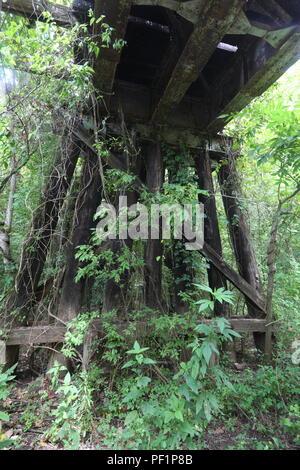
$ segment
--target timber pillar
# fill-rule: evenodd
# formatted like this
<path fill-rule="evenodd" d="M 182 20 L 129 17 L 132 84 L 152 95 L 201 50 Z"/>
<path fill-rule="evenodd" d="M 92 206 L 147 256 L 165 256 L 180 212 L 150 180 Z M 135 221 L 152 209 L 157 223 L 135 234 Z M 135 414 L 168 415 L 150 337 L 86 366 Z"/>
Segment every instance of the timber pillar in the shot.
<path fill-rule="evenodd" d="M 161 225 L 159 222 L 158 233 L 158 238 L 154 239 L 151 237 L 147 240 L 145 248 L 145 303 L 147 307 L 158 310 L 162 310 L 162 266 L 163 246 L 161 242 Z M 160 192 L 163 182 L 163 172 L 164 174 L 163 161 L 160 145 L 157 141 L 156 143 L 150 143 L 144 146 L 144 157 L 146 172 L 146 184 L 150 193 L 154 194 Z"/>
<path fill-rule="evenodd" d="M 204 150 L 200 150 L 195 159 L 198 182 L 199 189 L 207 191 L 207 194 L 199 194 L 199 202 L 203 204 L 205 217 L 204 224 L 204 241 L 222 258 L 222 247 L 217 215 L 216 204 L 214 193 L 214 188 L 211 168 L 211 164 L 208 151 Z M 209 262 L 208 277 L 209 285 L 211 289 L 217 289 L 222 287 L 227 288 L 226 278 L 219 272 L 211 262 Z M 216 316 L 227 316 L 228 312 L 228 307 L 224 304 L 216 302 L 214 312 Z"/>
<path fill-rule="evenodd" d="M 228 161 L 223 164 L 218 173 L 218 177 L 221 188 L 223 203 L 228 222 L 229 232 L 239 274 L 256 290 L 259 295 L 263 297 L 263 292 L 260 280 L 260 275 L 246 214 L 246 211 L 242 209 L 241 193 L 240 182 L 236 166 L 235 156 L 229 152 Z M 253 318 L 265 318 L 265 313 L 257 308 L 250 300 L 246 298 L 246 303 L 248 310 L 249 316 Z M 264 348 L 264 333 L 255 332 L 254 336 L 256 347 L 262 351 Z"/>

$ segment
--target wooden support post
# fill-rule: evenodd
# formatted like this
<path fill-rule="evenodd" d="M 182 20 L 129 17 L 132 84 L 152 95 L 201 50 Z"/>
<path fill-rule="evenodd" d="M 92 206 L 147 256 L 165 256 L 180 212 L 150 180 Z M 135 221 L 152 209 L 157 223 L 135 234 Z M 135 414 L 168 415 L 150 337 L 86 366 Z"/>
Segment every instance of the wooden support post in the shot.
<path fill-rule="evenodd" d="M 213 352 L 210 359 L 209 363 L 209 367 L 213 367 L 218 365 L 219 363 L 219 354 L 218 354 L 215 352 Z M 217 350 L 218 349 L 216 341 L 212 341 Z"/>
<path fill-rule="evenodd" d="M 174 279 L 175 301 L 175 311 L 178 313 L 183 314 L 188 311 L 188 306 L 186 302 L 181 298 L 180 293 L 184 292 L 188 289 L 191 284 L 192 280 L 191 254 L 191 252 L 185 249 L 185 242 L 181 240 L 174 240 L 173 245 L 173 275 Z"/>
<path fill-rule="evenodd" d="M 279 202 L 276 213 L 274 214 L 273 219 L 268 249 L 268 256 L 267 260 L 268 270 L 267 296 L 266 307 L 266 322 L 265 347 L 264 351 L 265 353 L 265 359 L 266 363 L 270 363 L 272 359 L 272 335 L 273 307 L 272 303 L 276 270 L 276 259 L 277 237 L 279 227 L 280 223 L 280 215 L 283 203 Z"/>
<path fill-rule="evenodd" d="M 208 195 L 199 194 L 199 200 L 204 206 L 205 217 L 204 224 L 204 238 L 206 243 L 211 246 L 216 253 L 222 258 L 222 248 L 217 216 L 216 205 L 214 194 L 214 189 L 211 170 L 211 165 L 208 151 L 202 150 L 195 159 L 196 165 L 196 169 L 198 177 L 198 181 L 199 189 L 208 191 Z M 215 266 L 209 261 L 208 277 L 209 285 L 213 289 L 217 289 L 221 287 L 227 288 L 227 284 L 225 278 Z M 216 302 L 214 312 L 216 316 L 228 316 L 228 310 L 227 305 Z"/>
<path fill-rule="evenodd" d="M 117 282 L 113 279 L 108 279 L 105 284 L 103 304 L 102 309 L 102 313 L 106 313 L 115 310 L 122 317 L 126 311 L 126 305 L 128 300 L 130 304 L 130 291 L 129 287 L 130 271 L 126 270 L 121 276 L 120 280 Z M 137 203 L 138 191 L 129 190 L 125 184 L 115 195 L 116 199 L 114 205 L 117 210 L 120 217 L 120 211 L 126 209 L 126 207 L 122 208 L 119 207 L 119 197 L 123 196 L 127 197 L 127 206 L 129 207 Z M 121 159 L 122 167 L 122 171 L 126 172 L 130 172 L 137 175 L 137 184 L 136 186 L 138 190 L 142 187 L 142 182 L 138 183 L 139 178 L 138 177 L 140 161 L 137 163 L 136 158 L 131 157 L 129 161 L 129 156 L 124 153 Z M 121 251 L 125 246 L 131 251 L 133 240 L 128 237 L 127 239 L 120 239 L 108 241 L 109 244 L 108 249 L 112 250 L 115 253 L 121 253 Z M 128 231 L 128 227 L 124 227 L 124 230 Z"/>
<path fill-rule="evenodd" d="M 1 340 L 0 341 L 0 366 L 6 364 L 6 342 Z"/>
<path fill-rule="evenodd" d="M 78 141 L 71 135 L 65 134 L 62 138 L 59 148 L 57 160 L 49 177 L 47 185 L 42 194 L 42 202 L 34 213 L 29 234 L 25 242 L 22 250 L 20 267 L 15 282 L 15 291 L 11 296 L 7 304 L 7 309 L 12 310 L 20 308 L 22 314 L 26 317 L 21 321 L 25 325 L 27 321 L 27 313 L 31 307 L 35 300 L 35 294 L 44 266 L 50 245 L 52 236 L 58 221 L 59 213 L 72 180 L 79 153 Z"/>
<path fill-rule="evenodd" d="M 241 204 L 239 200 L 239 195 L 241 198 L 241 188 L 234 155 L 228 152 L 228 162 L 223 164 L 220 169 L 218 176 L 221 188 L 224 207 L 228 222 L 229 231 L 235 257 L 239 273 L 257 292 L 265 304 L 261 283 L 259 271 L 245 211 L 241 210 Z M 265 318 L 264 309 L 258 309 L 254 303 L 247 296 L 246 301 L 249 314 L 252 318 Z M 254 337 L 256 346 L 262 351 L 264 348 L 264 334 L 255 333 Z"/>
<path fill-rule="evenodd" d="M 122 273 L 121 279 L 117 282 L 113 279 L 108 279 L 105 284 L 104 292 L 104 296 L 102 309 L 102 313 L 114 311 L 121 315 L 125 313 L 124 309 L 126 294 L 126 287 L 128 287 L 128 281 L 129 271 Z M 111 240 L 108 246 L 108 249 L 112 250 L 113 253 L 121 253 L 122 248 L 126 246 L 130 249 L 132 245 L 132 240 Z M 111 269 L 117 269 L 117 262 L 116 265 L 112 266 Z"/>
<path fill-rule="evenodd" d="M 83 299 L 85 280 L 82 279 L 77 282 L 75 280 L 79 265 L 79 261 L 75 257 L 77 247 L 87 243 L 91 235 L 91 228 L 95 225 L 94 216 L 101 199 L 102 190 L 101 183 L 98 159 L 93 153 L 89 153 L 86 158 L 82 171 L 79 193 L 76 202 L 73 220 L 73 228 L 71 242 L 67 248 L 67 257 L 66 266 L 57 317 L 65 324 L 73 319 L 79 314 Z M 51 355 L 50 364 L 50 368 L 55 360 L 66 363 L 60 354 L 55 353 Z"/>
<path fill-rule="evenodd" d="M 29 234 L 23 245 L 19 270 L 15 280 L 15 289 L 9 297 L 5 307 L 6 311 L 19 310 L 19 317 L 16 323 L 26 325 L 29 321 L 29 313 L 36 300 L 36 294 L 50 245 L 52 236 L 55 230 L 59 216 L 59 212 L 62 206 L 73 177 L 79 153 L 78 140 L 66 131 L 62 136 L 58 151 L 57 159 L 49 176 L 47 184 L 42 195 L 41 203 L 33 215 Z M 17 345 L 7 347 L 7 363 L 11 366 L 18 361 L 19 348 Z"/>
<path fill-rule="evenodd" d="M 215 268 L 241 292 L 242 292 L 249 301 L 261 312 L 265 312 L 265 299 L 238 273 L 215 252 L 206 242 L 203 247 L 200 251 Z"/>
<path fill-rule="evenodd" d="M 147 239 L 145 250 L 145 303 L 150 308 L 162 310 L 161 288 L 162 276 L 162 264 L 163 246 L 161 242 L 161 225 L 159 222 L 159 239 Z M 161 151 L 159 142 L 146 144 L 144 150 L 144 155 L 146 170 L 146 182 L 148 189 L 151 193 L 156 193 L 160 191 L 163 183 L 163 164 Z"/>
<path fill-rule="evenodd" d="M 84 339 L 83 347 L 82 366 L 83 370 L 86 371 L 88 370 L 89 364 L 95 351 L 95 342 L 97 338 L 97 333 L 96 329 L 92 326 L 88 330 Z"/>
<path fill-rule="evenodd" d="M 19 352 L 20 350 L 19 345 L 15 345 L 11 346 L 12 345 L 6 345 L 6 357 L 5 370 L 6 370 L 18 363 L 19 357 Z"/>
<path fill-rule="evenodd" d="M 65 271 L 61 297 L 59 308 L 59 316 L 62 320 L 67 322 L 73 319 L 78 313 L 80 308 L 83 291 L 83 279 L 76 283 L 75 279 L 79 265 L 79 261 L 75 258 L 77 247 L 88 242 L 91 235 L 91 228 L 95 225 L 94 216 L 101 199 L 102 191 L 98 160 L 93 154 L 90 154 L 85 161 L 83 167 L 80 186 L 80 190 L 76 202 L 73 220 L 73 230 L 71 242 L 68 248 L 67 254 L 66 271 Z"/>
<path fill-rule="evenodd" d="M 185 240 L 173 240 L 172 243 L 171 252 L 168 260 L 169 262 L 169 268 L 171 269 L 173 276 L 173 299 L 174 309 L 176 313 L 183 314 L 188 311 L 188 306 L 179 293 L 187 291 L 191 284 L 193 277 L 193 270 L 191 261 L 192 253 L 185 248 Z M 182 184 L 181 178 L 184 177 L 188 179 L 188 176 L 190 172 L 190 166 L 188 162 L 178 162 L 173 158 L 167 168 L 168 174 L 168 182 L 171 184 Z M 177 152 L 180 152 L 179 147 Z"/>

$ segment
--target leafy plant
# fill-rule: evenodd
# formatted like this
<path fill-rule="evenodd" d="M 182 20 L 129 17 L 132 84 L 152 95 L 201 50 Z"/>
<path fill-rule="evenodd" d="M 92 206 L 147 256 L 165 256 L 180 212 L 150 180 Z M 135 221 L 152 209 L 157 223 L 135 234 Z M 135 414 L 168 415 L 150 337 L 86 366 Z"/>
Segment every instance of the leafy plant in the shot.
<path fill-rule="evenodd" d="M 0 402 L 6 400 L 10 393 L 12 385 L 10 383 L 15 377 L 13 373 L 16 367 L 16 365 L 4 371 L 4 372 L 0 370 Z M 8 422 L 10 419 L 9 414 L 5 412 L 0 409 L 0 449 L 6 448 L 14 442 L 10 439 L 6 439 L 4 433 L 3 435 L 2 431 L 1 421 Z"/>
<path fill-rule="evenodd" d="M 231 291 L 227 291 L 224 287 L 217 289 L 212 290 L 209 286 L 194 284 L 199 290 L 204 291 L 209 293 L 212 299 L 202 299 L 194 303 L 199 306 L 199 313 L 206 311 L 212 312 L 214 308 L 215 302 L 217 301 L 221 303 L 225 302 L 233 305 L 233 301 L 232 299 L 233 295 Z"/>
<path fill-rule="evenodd" d="M 124 369 L 130 369 L 135 375 L 134 383 L 121 401 L 130 411 L 126 413 L 124 423 L 125 429 L 120 438 L 126 443 L 131 442 L 134 448 L 150 449 L 165 448 L 171 449 L 180 447 L 193 448 L 195 444 L 194 439 L 201 439 L 204 429 L 211 420 L 220 410 L 220 405 L 217 395 L 218 388 L 225 386 L 231 387 L 230 383 L 220 367 L 210 365 L 212 354 L 220 354 L 216 345 L 225 340 L 229 340 L 238 334 L 231 330 L 226 319 L 218 319 L 216 324 L 210 325 L 198 325 L 195 329 L 196 336 L 188 346 L 191 351 L 191 358 L 186 362 L 181 362 L 179 370 L 173 377 L 171 385 L 165 376 L 164 391 L 159 399 L 151 394 L 149 388 L 152 378 L 145 374 L 145 370 L 158 369 L 159 376 L 164 376 L 154 360 L 144 354 L 150 348 L 140 346 L 136 340 L 133 348 L 127 352 L 132 358 L 123 365 Z M 203 337 L 199 338 L 199 332 Z"/>
<path fill-rule="evenodd" d="M 81 372 L 72 378 L 69 372 L 65 375 L 62 383 L 58 385 L 58 376 L 67 369 L 55 363 L 54 368 L 48 372 L 52 377 L 52 384 L 56 386 L 55 392 L 58 396 L 59 400 L 57 408 L 51 413 L 54 419 L 50 427 L 44 435 L 55 442 L 60 440 L 67 449 L 78 449 L 81 440 L 85 438 L 87 434 L 91 429 L 93 418 L 93 401 L 92 396 L 94 388 L 92 384 L 91 377 L 88 372 Z"/>
<path fill-rule="evenodd" d="M 290 405 L 288 417 L 282 418 L 281 420 L 281 424 L 284 430 L 293 437 L 293 441 L 296 446 L 300 446 L 300 408 L 299 404 Z"/>

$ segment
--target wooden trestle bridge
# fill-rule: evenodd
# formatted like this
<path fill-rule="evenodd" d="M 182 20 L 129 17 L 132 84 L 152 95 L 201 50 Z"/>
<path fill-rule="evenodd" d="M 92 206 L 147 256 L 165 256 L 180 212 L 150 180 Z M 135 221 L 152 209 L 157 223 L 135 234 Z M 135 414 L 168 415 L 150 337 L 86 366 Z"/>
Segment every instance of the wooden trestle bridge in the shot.
<path fill-rule="evenodd" d="M 258 269 L 247 224 L 234 196 L 234 189 L 230 183 L 226 185 L 228 171 L 224 138 L 221 132 L 229 116 L 241 110 L 270 86 L 294 63 L 300 58 L 300 2 L 296 0 L 95 0 L 94 8 L 95 16 L 105 15 L 107 23 L 113 27 L 115 37 L 124 39 L 126 43 L 122 51 L 103 49 L 95 65 L 95 86 L 102 91 L 105 113 L 109 112 L 108 133 L 118 134 L 120 108 L 128 129 L 134 131 L 137 140 L 146 144 L 154 172 L 160 168 L 160 155 L 157 149 L 162 142 L 172 146 L 183 144 L 195 153 L 199 184 L 212 194 L 202 200 L 207 216 L 205 223 L 205 244 L 202 253 L 210 263 L 209 280 L 211 287 L 218 287 L 229 281 L 245 295 L 250 319 L 231 319 L 232 325 L 237 331 L 254 331 L 262 333 L 266 330 L 265 301 L 259 282 Z M 43 11 L 50 12 L 55 23 L 63 28 L 72 28 L 87 1 L 75 2 L 71 8 L 42 0 L 7 0 L 2 6 L 2 11 L 24 16 L 33 20 L 44 21 Z M 237 267 L 236 271 L 223 260 L 212 180 L 213 162 L 223 159 L 225 163 L 218 176 L 225 188 L 224 207 L 229 221 L 236 214 L 240 222 L 231 235 Z M 62 325 L 15 328 L 2 343 L 2 351 L 13 345 L 63 341 L 65 329 Z M 81 138 L 93 149 L 88 137 L 82 129 Z M 122 168 L 122 162 L 117 159 L 111 162 L 113 167 Z M 101 330 L 101 321 L 95 328 Z M 3 352 L 2 363 L 6 359 Z"/>

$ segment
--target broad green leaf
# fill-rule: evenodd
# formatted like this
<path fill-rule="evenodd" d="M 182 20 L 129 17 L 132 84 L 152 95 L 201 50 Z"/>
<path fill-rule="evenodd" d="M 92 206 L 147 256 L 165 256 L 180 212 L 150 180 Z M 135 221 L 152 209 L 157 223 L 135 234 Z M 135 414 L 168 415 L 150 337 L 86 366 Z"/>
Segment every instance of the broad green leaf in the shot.
<path fill-rule="evenodd" d="M 9 415 L 6 413 L 2 411 L 0 411 L 0 421 L 3 421 L 8 422 L 10 419 Z"/>
<path fill-rule="evenodd" d="M 186 378 L 185 379 L 186 383 L 191 390 L 195 393 L 198 393 L 199 388 L 195 380 L 192 376 L 188 375 L 184 377 Z"/>

